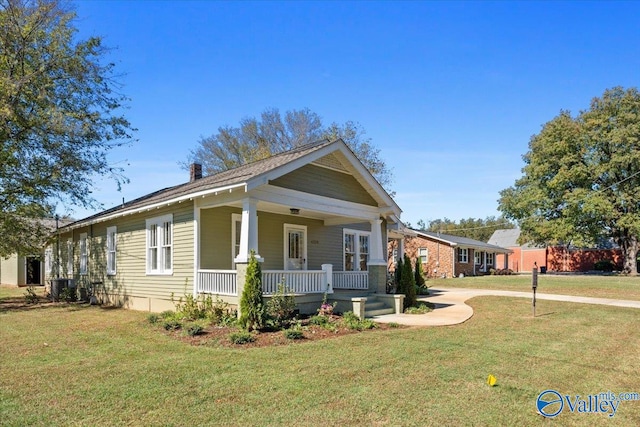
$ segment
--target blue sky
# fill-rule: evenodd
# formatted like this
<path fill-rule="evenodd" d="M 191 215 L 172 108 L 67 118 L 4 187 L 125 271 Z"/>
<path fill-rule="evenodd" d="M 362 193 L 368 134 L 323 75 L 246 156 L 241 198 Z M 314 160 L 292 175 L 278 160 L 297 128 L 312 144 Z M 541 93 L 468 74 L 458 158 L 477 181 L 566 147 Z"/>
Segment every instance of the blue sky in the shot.
<path fill-rule="evenodd" d="M 224 2 L 78 1 L 77 6 L 79 37 L 102 36 L 124 84 L 123 92 L 132 99 L 126 115 L 137 129 L 138 143 L 111 153 L 110 161 L 124 166 L 130 182 L 119 193 L 113 181 L 97 179 L 94 195 L 106 208 L 168 186 L 188 181 L 188 172 L 179 167 L 200 137 L 214 134 L 221 125 L 236 125 L 243 117 L 257 116 L 269 106 L 285 110 L 308 108 L 322 116 L 324 124 L 352 120 L 360 123 L 395 174 L 394 190 L 405 221 L 496 216 L 499 191 L 512 185 L 521 174 L 522 156 L 528 149 L 529 138 L 563 109 L 576 113 L 611 86 L 637 87 L 640 74 L 640 2 Z M 92 212 L 76 208 L 73 217 L 82 218 Z"/>

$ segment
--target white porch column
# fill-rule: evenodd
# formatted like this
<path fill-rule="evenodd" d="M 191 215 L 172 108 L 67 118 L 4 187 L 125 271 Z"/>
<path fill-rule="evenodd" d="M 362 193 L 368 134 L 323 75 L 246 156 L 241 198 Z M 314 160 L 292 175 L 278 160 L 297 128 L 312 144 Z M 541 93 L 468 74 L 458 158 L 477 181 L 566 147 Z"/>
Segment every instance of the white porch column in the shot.
<path fill-rule="evenodd" d="M 382 265 L 386 266 L 387 264 L 385 260 L 384 253 L 386 250 L 386 245 L 383 245 L 381 227 L 382 221 L 381 219 L 378 219 L 370 221 L 371 227 L 370 257 L 368 265 Z"/>
<path fill-rule="evenodd" d="M 322 264 L 321 267 L 325 274 L 327 285 L 327 287 L 325 291 L 328 295 L 333 293 L 333 271 L 332 264 Z"/>
<path fill-rule="evenodd" d="M 239 253 L 233 262 L 238 263 L 248 263 L 252 249 L 255 253 L 255 258 L 262 263 L 263 259 L 258 252 L 258 223 L 256 203 L 255 199 L 249 198 L 244 198 L 243 202 L 242 221 L 240 237 L 240 244 Z"/>

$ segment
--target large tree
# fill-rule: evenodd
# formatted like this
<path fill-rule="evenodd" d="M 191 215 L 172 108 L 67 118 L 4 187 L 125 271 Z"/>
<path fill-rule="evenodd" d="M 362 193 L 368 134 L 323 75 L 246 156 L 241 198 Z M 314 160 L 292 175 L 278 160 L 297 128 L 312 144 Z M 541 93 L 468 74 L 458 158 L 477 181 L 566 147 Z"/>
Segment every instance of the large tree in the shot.
<path fill-rule="evenodd" d="M 522 177 L 513 186 L 502 191 L 498 207 L 508 218 L 516 220 L 522 230 L 521 239 L 543 244 L 547 243 L 583 246 L 593 244 L 602 239 L 613 239 L 624 252 L 624 272 L 637 274 L 636 261 L 640 232 L 640 126 L 640 95 L 635 87 L 627 90 L 618 87 L 605 91 L 602 97 L 593 99 L 588 110 L 583 111 L 575 117 L 565 110 L 544 125 L 541 132 L 531 138 L 528 151 L 523 157 L 525 164 Z"/>
<path fill-rule="evenodd" d="M 23 254 L 38 253 L 43 238 L 49 232 L 39 219 L 52 216 L 56 203 L 66 206 L 96 206 L 96 201 L 91 195 L 92 177 L 111 175 L 118 185 L 124 180 L 120 170 L 108 165 L 107 154 L 110 150 L 131 140 L 132 127 L 120 111 L 127 98 L 118 92 L 119 86 L 114 79 L 114 65 L 105 61 L 106 50 L 98 36 L 80 40 L 74 25 L 75 14 L 66 3 L 56 0 L 0 0 L 0 236 L 0 257 L 16 252 Z"/>
<path fill-rule="evenodd" d="M 191 162 L 201 162 L 205 174 L 213 174 L 251 162 L 312 142 L 325 138 L 331 140 L 342 139 L 384 188 L 389 192 L 393 180 L 392 173 L 380 155 L 380 151 L 371 143 L 371 139 L 365 136 L 366 132 L 358 123 L 348 121 L 343 124 L 333 123 L 325 128 L 319 115 L 307 109 L 286 111 L 283 118 L 278 109 L 270 108 L 261 113 L 260 118 L 248 117 L 241 120 L 239 126 L 223 126 L 218 128 L 218 133 L 205 137 L 201 137 L 196 148 L 192 150 L 183 166 L 187 168 Z"/>

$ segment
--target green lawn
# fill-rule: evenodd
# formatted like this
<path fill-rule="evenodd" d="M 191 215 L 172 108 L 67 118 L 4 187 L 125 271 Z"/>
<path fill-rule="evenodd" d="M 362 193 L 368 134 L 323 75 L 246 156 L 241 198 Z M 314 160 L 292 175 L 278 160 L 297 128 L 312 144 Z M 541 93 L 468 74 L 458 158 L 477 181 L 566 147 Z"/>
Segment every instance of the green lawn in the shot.
<path fill-rule="evenodd" d="M 640 276 L 627 276 L 613 275 L 609 276 L 593 275 L 568 275 L 538 274 L 538 292 L 547 293 L 596 297 L 617 299 L 640 300 Z M 470 288 L 524 291 L 530 291 L 532 279 L 530 275 L 494 276 L 483 276 L 442 279 L 431 279 L 426 282 L 429 287 Z"/>
<path fill-rule="evenodd" d="M 171 339 L 146 323 L 146 313 L 86 306 L 43 306 L 7 309 L 7 300 L 25 291 L 0 289 L 0 426 L 43 425 L 129 426 L 242 425 L 548 425 L 550 421 L 536 414 L 535 401 L 541 391 L 552 388 L 566 394 L 583 396 L 601 392 L 640 392 L 640 310 L 546 301 L 533 320 L 528 299 L 485 297 L 469 300 L 476 313 L 467 323 L 450 327 L 388 329 L 272 348 L 233 349 L 210 346 L 193 347 Z M 564 412 L 554 421 L 560 425 L 640 425 L 640 401 L 621 403 L 615 417 Z M 485 383 L 488 373 L 497 376 L 498 386 L 490 388 Z"/>

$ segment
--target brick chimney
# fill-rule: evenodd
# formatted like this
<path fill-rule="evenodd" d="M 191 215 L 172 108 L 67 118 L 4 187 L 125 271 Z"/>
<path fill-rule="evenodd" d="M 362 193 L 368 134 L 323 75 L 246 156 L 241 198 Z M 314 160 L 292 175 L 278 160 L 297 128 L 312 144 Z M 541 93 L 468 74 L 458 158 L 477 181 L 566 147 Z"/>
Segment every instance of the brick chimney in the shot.
<path fill-rule="evenodd" d="M 202 165 L 197 163 L 192 163 L 190 166 L 190 182 L 193 182 L 202 178 Z"/>

